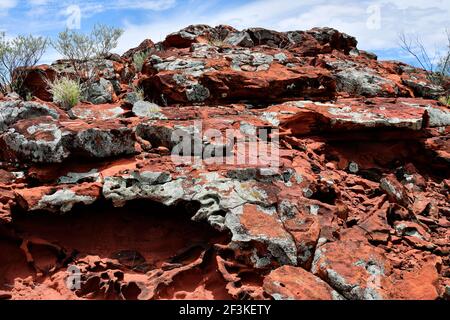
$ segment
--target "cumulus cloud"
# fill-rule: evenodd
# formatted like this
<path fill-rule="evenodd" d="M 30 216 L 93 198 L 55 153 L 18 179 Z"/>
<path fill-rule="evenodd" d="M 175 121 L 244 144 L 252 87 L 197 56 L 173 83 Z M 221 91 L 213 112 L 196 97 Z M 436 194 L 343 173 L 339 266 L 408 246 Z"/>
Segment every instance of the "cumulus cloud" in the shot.
<path fill-rule="evenodd" d="M 165 10 L 172 7 L 176 4 L 176 0 L 122 0 L 110 1 L 102 0 L 98 1 L 90 0 L 80 0 L 76 1 L 68 0 L 27 0 L 27 3 L 31 6 L 43 6 L 47 5 L 49 8 L 58 8 L 60 9 L 72 5 L 76 5 L 85 10 L 90 8 L 94 6 L 102 9 L 98 12 L 108 11 L 110 10 L 131 9 L 135 9 L 152 10 L 156 11 Z"/>
<path fill-rule="evenodd" d="M 26 0 L 22 1 L 16 0 L 0 0 L 0 12 L 4 17 L 0 22 L 0 29 L 5 30 L 10 34 L 27 33 L 30 29 L 34 33 L 50 33 L 58 31 L 65 26 L 68 14 L 66 9 L 76 6 L 81 12 L 82 20 L 86 21 L 94 17 L 101 23 L 111 24 L 108 18 L 108 14 L 115 14 L 122 11 L 128 13 L 139 10 L 139 13 L 152 12 L 161 12 L 175 6 L 177 2 L 176 0 L 118 0 L 114 1 L 106 0 Z M 17 14 L 8 14 L 7 9 L 17 7 Z M 23 20 L 23 15 L 27 15 L 27 19 Z"/>
<path fill-rule="evenodd" d="M 13 8 L 17 5 L 18 1 L 16 0 L 1 0 L 0 3 L 0 11 L 7 10 Z"/>
<path fill-rule="evenodd" d="M 44 5 L 50 2 L 50 0 L 27 0 L 28 3 L 33 6 L 37 6 Z"/>
<path fill-rule="evenodd" d="M 136 9 L 153 10 L 157 11 L 164 10 L 168 9 L 172 7 L 176 4 L 176 0 L 164 0 L 142 1 L 136 1 L 122 0 L 118 0 L 111 4 L 112 8 L 110 9 Z"/>

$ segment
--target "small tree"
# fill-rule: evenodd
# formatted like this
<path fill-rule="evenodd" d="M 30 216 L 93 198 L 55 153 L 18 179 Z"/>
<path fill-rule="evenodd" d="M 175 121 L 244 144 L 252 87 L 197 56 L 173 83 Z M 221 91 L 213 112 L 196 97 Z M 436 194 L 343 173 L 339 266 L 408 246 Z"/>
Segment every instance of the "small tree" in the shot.
<path fill-rule="evenodd" d="M 48 39 L 43 37 L 30 35 L 26 36 L 18 36 L 10 40 L 6 39 L 5 33 L 0 33 L 0 91 L 5 94 L 8 92 L 16 92 L 25 98 L 27 92 L 23 92 L 23 82 L 27 74 L 27 68 L 35 66 L 42 57 L 48 46 Z"/>
<path fill-rule="evenodd" d="M 426 49 L 420 38 L 416 36 L 415 39 L 411 39 L 411 37 L 407 37 L 404 33 L 400 34 L 400 45 L 403 50 L 414 57 L 419 64 L 427 73 L 427 77 L 432 84 L 443 85 L 448 81 L 450 74 L 450 31 L 446 29 L 447 43 L 446 42 L 447 47 L 444 53 L 437 52 L 432 56 L 429 50 Z"/>
<path fill-rule="evenodd" d="M 85 82 L 89 85 L 96 76 L 97 72 L 95 65 L 96 60 L 101 59 L 112 50 L 117 47 L 119 39 L 123 33 L 124 30 L 102 25 L 95 25 L 90 34 L 83 34 L 76 31 L 67 29 L 59 34 L 57 40 L 52 42 L 53 47 L 66 59 L 70 62 L 77 76 L 81 82 Z"/>

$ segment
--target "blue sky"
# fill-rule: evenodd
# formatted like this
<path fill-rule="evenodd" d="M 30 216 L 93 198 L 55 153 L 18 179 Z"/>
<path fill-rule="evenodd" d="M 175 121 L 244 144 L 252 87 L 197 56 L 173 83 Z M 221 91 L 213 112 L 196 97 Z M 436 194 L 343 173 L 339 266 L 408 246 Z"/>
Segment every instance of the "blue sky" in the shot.
<path fill-rule="evenodd" d="M 381 59 L 394 59 L 412 63 L 413 59 L 399 49 L 398 34 L 402 32 L 419 36 L 432 52 L 445 49 L 445 28 L 450 29 L 450 0 L 339 0 L 333 1 L 313 0 L 206 0 L 118 0 L 114 1 L 98 0 L 0 0 L 0 30 L 6 32 L 8 36 L 30 33 L 52 37 L 65 28 L 67 23 L 77 27 L 78 15 L 76 11 L 80 10 L 80 26 L 82 31 L 89 30 L 96 22 L 124 28 L 125 32 L 116 51 L 121 52 L 139 44 L 142 40 L 149 38 L 156 42 L 163 39 L 168 33 L 176 31 L 190 24 L 206 23 L 211 25 L 228 24 L 240 29 L 257 26 L 283 31 L 294 30 L 304 30 L 319 26 L 330 26 L 357 37 L 360 49 L 368 50 L 377 53 Z M 59 57 L 52 49 L 44 57 L 44 62 L 49 62 Z"/>

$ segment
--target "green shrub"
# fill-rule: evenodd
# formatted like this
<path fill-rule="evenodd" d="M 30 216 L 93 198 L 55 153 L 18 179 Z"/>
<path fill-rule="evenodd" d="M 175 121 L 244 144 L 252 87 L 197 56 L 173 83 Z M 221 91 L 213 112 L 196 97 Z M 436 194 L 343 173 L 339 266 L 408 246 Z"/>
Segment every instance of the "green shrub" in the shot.
<path fill-rule="evenodd" d="M 137 72 L 141 72 L 146 59 L 147 59 L 148 55 L 147 52 L 143 51 L 135 54 L 134 53 L 133 59 L 133 63 L 135 67 Z"/>
<path fill-rule="evenodd" d="M 9 92 L 15 92 L 24 97 L 26 96 L 26 92 L 23 91 L 23 82 L 27 73 L 27 68 L 35 66 L 39 61 L 48 47 L 48 39 L 43 37 L 36 37 L 31 35 L 25 36 L 18 36 L 10 40 L 6 39 L 6 35 L 4 33 L 0 33 L 0 92 L 5 94 Z"/>
<path fill-rule="evenodd" d="M 450 96 L 444 96 L 440 98 L 439 101 L 443 104 L 449 106 L 450 106 Z"/>
<path fill-rule="evenodd" d="M 227 44 L 224 40 L 220 39 L 210 39 L 208 42 L 209 45 L 212 46 L 221 48 L 222 47 L 226 46 Z"/>
<path fill-rule="evenodd" d="M 135 92 L 137 97 L 138 97 L 138 99 L 143 101 L 144 99 L 145 101 L 145 94 L 143 88 L 139 87 L 133 87 L 133 91 Z"/>
<path fill-rule="evenodd" d="M 63 78 L 57 79 L 53 82 L 49 83 L 49 90 L 53 96 L 53 101 L 57 104 L 62 108 L 66 110 L 69 110 L 80 102 L 81 92 L 81 87 L 79 81 L 64 77 Z"/>
<path fill-rule="evenodd" d="M 87 81 L 88 83 L 95 78 L 98 72 L 95 68 L 95 60 L 104 58 L 104 56 L 112 50 L 117 47 L 119 39 L 123 33 L 124 30 L 97 24 L 89 34 L 85 34 L 72 30 L 67 29 L 64 31 L 59 33 L 57 40 L 52 42 L 52 44 L 56 51 L 60 53 L 64 58 L 69 60 L 77 75 L 80 81 Z M 88 63 L 92 60 L 94 63 Z"/>

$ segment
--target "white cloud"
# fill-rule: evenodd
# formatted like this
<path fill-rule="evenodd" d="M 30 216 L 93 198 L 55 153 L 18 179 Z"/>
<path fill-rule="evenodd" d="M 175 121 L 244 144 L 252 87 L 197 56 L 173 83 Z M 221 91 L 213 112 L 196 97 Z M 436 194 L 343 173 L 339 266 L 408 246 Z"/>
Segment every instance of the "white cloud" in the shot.
<path fill-rule="evenodd" d="M 110 4 L 110 9 L 137 9 L 150 10 L 159 11 L 168 9 L 174 6 L 176 2 L 175 0 L 146 0 L 148 1 L 143 0 L 139 1 L 139 0 L 135 1 L 131 0 L 119 0 L 114 2 Z"/>
<path fill-rule="evenodd" d="M 13 8 L 17 5 L 18 1 L 16 0 L 1 0 L 0 3 L 0 10 L 7 10 Z"/>
<path fill-rule="evenodd" d="M 28 3 L 33 6 L 37 6 L 44 5 L 50 2 L 50 0 L 28 0 Z"/>
<path fill-rule="evenodd" d="M 70 0 L 27 0 L 27 2 L 31 7 L 42 6 L 48 5 L 49 9 L 53 9 L 57 8 L 59 10 L 66 7 L 71 5 L 75 5 L 79 6 L 82 10 L 87 11 L 89 8 L 94 7 L 102 8 L 101 11 L 117 10 L 124 9 L 136 9 L 151 10 L 156 11 L 165 10 L 174 6 L 177 0 L 127 0 L 105 1 L 83 0 L 74 1 Z"/>

